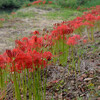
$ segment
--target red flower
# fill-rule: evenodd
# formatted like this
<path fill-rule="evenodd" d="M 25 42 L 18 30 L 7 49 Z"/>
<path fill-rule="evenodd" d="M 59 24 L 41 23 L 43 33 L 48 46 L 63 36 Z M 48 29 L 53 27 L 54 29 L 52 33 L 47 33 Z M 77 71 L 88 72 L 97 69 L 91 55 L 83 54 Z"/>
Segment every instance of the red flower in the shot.
<path fill-rule="evenodd" d="M 52 4 L 52 1 L 48 1 L 49 4 Z"/>
<path fill-rule="evenodd" d="M 87 40 L 85 39 L 84 38 L 83 43 L 87 43 Z"/>
<path fill-rule="evenodd" d="M 100 20 L 100 16 L 98 16 L 97 15 L 96 20 Z"/>
<path fill-rule="evenodd" d="M 15 43 L 17 48 L 18 48 L 23 51 L 27 50 L 26 49 L 26 44 L 23 42 L 19 40 L 16 40 Z"/>
<path fill-rule="evenodd" d="M 43 1 L 39 0 L 36 0 L 38 1 L 34 1 L 32 4 L 32 5 L 41 3 Z"/>
<path fill-rule="evenodd" d="M 61 25 L 56 28 L 54 28 L 56 29 L 52 31 L 52 35 L 55 35 L 56 36 L 60 34 L 61 35 L 67 34 L 71 34 L 73 31 L 74 30 L 70 27 L 66 25 L 62 25 L 64 24 Z"/>
<path fill-rule="evenodd" d="M 78 6 L 77 10 L 80 10 L 80 6 Z"/>
<path fill-rule="evenodd" d="M 5 21 L 5 19 L 4 18 L 0 18 L 0 21 Z"/>
<path fill-rule="evenodd" d="M 87 21 L 93 21 L 97 18 L 91 14 L 88 14 L 84 16 Z"/>
<path fill-rule="evenodd" d="M 48 61 L 51 60 L 52 55 L 53 56 L 51 52 L 47 51 L 49 52 L 44 52 L 43 54 L 43 58 L 46 58 Z"/>
<path fill-rule="evenodd" d="M 44 0 L 43 3 L 44 4 L 47 2 Z"/>
<path fill-rule="evenodd" d="M 20 52 L 16 57 L 14 61 L 15 65 L 15 66 L 16 71 L 20 71 L 26 69 L 24 68 L 30 69 L 28 68 L 32 68 L 32 58 L 30 54 L 28 53 L 26 53 Z M 12 66 L 12 70 L 13 68 L 14 66 Z"/>
<path fill-rule="evenodd" d="M 0 68 L 5 69 L 6 66 L 5 65 L 6 62 L 3 56 L 1 54 L 0 56 Z"/>
<path fill-rule="evenodd" d="M 17 13 L 15 12 L 10 13 L 13 15 Z"/>
<path fill-rule="evenodd" d="M 35 31 L 30 34 L 39 35 L 40 34 L 39 31 Z"/>
<path fill-rule="evenodd" d="M 69 38 L 67 42 L 68 45 L 74 45 L 78 44 L 78 40 L 82 39 L 80 37 L 80 35 L 74 35 L 73 37 L 69 37 Z"/>
<path fill-rule="evenodd" d="M 6 50 L 6 53 L 9 58 L 12 58 L 13 56 L 11 50 Z"/>
<path fill-rule="evenodd" d="M 38 52 L 34 50 L 32 54 L 31 53 L 32 57 L 34 66 L 36 69 L 36 67 L 41 68 L 45 68 L 47 64 L 45 60 L 44 60 L 42 56 L 43 54 Z"/>

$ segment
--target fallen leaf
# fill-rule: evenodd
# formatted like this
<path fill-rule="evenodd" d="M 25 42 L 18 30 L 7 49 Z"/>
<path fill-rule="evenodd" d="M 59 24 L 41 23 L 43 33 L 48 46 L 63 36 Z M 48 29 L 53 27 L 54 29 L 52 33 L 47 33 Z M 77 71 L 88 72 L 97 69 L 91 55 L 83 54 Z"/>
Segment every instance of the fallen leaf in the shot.
<path fill-rule="evenodd" d="M 89 81 L 93 79 L 94 78 L 85 78 L 84 81 Z"/>
<path fill-rule="evenodd" d="M 98 90 L 100 90 L 100 86 L 98 86 Z"/>

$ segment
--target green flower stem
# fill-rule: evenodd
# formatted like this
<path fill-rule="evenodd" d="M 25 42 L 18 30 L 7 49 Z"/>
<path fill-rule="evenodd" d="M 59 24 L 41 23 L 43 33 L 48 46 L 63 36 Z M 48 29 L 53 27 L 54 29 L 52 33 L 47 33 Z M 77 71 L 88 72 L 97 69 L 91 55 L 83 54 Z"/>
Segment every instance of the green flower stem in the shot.
<path fill-rule="evenodd" d="M 64 59 L 64 33 L 63 35 L 63 61 Z"/>
<path fill-rule="evenodd" d="M 19 88 L 19 84 L 17 83 L 16 76 L 16 72 L 14 72 L 13 80 L 15 88 L 15 96 L 17 100 L 22 100 L 21 97 Z"/>
<path fill-rule="evenodd" d="M 44 71 L 43 71 L 43 89 L 44 89 L 44 97 L 43 100 L 45 100 L 46 97 L 46 83 L 47 83 L 47 68 L 46 68 L 46 75 L 44 76 Z M 46 77 L 45 77 L 46 76 Z"/>
<path fill-rule="evenodd" d="M 76 68 L 75 64 L 76 62 L 74 58 L 74 46 L 73 45 L 71 46 L 72 50 L 72 55 L 71 56 L 72 60 L 72 64 L 73 68 L 75 71 L 75 78 L 76 76 Z"/>
<path fill-rule="evenodd" d="M 31 88 L 32 82 L 31 71 L 30 74 L 28 69 L 27 69 L 28 81 L 28 86 L 27 87 L 29 95 L 29 100 L 32 100 L 32 89 Z"/>
<path fill-rule="evenodd" d="M 22 81 L 23 89 L 24 100 L 28 100 L 26 98 L 27 91 L 26 80 L 25 69 L 23 72 L 23 77 Z M 25 77 L 25 81 L 24 79 Z"/>
<path fill-rule="evenodd" d="M 0 87 L 1 91 L 3 87 L 3 78 L 2 69 L 0 67 Z"/>
<path fill-rule="evenodd" d="M 91 40 L 90 37 L 90 33 L 88 33 L 88 40 L 90 41 Z"/>
<path fill-rule="evenodd" d="M 91 30 L 91 40 L 94 41 L 94 32 L 92 27 Z"/>

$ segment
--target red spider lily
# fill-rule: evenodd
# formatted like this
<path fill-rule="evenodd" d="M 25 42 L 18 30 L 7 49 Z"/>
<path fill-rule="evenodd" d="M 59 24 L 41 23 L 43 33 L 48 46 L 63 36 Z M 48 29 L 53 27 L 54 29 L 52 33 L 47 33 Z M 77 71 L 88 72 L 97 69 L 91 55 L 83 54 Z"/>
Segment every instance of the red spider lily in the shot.
<path fill-rule="evenodd" d="M 20 40 L 16 40 L 16 41 L 15 44 L 16 42 L 16 47 L 25 52 L 26 51 L 30 49 L 31 49 L 35 48 L 33 49 L 42 47 L 43 43 L 43 37 L 32 36 L 32 37 L 29 38 L 29 39 L 25 37 L 21 39 L 23 40 L 22 41 Z"/>
<path fill-rule="evenodd" d="M 32 48 L 40 48 L 43 44 L 43 37 L 32 36 L 29 41 L 29 46 Z"/>
<path fill-rule="evenodd" d="M 28 6 L 31 6 L 33 4 L 29 3 Z"/>
<path fill-rule="evenodd" d="M 41 3 L 45 4 L 47 2 L 45 0 Z"/>
<path fill-rule="evenodd" d="M 14 57 L 13 56 L 12 52 L 10 51 L 12 50 L 6 50 L 7 56 L 10 58 Z"/>
<path fill-rule="evenodd" d="M 49 4 L 52 4 L 52 1 L 48 1 Z"/>
<path fill-rule="evenodd" d="M 84 38 L 83 43 L 87 43 L 87 40 L 85 39 Z"/>
<path fill-rule="evenodd" d="M 81 39 L 80 35 L 74 35 L 73 38 L 77 39 L 75 40 L 80 40 Z"/>
<path fill-rule="evenodd" d="M 49 39 L 48 38 L 48 34 L 45 34 L 43 38 L 45 40 Z"/>
<path fill-rule="evenodd" d="M 91 27 L 95 26 L 91 23 L 87 21 L 84 21 L 83 17 L 81 18 L 82 17 L 78 17 L 72 21 L 70 21 L 68 25 L 71 25 L 69 26 L 73 27 L 74 30 L 77 29 L 82 26 L 87 26 Z"/>
<path fill-rule="evenodd" d="M 68 45 L 76 45 L 77 44 L 76 40 L 72 37 L 70 37 L 67 42 Z"/>
<path fill-rule="evenodd" d="M 38 52 L 34 50 L 32 53 L 33 62 L 35 67 L 40 67 L 38 68 L 42 67 L 40 68 L 45 68 L 47 64 L 45 60 L 44 60 L 42 56 L 43 54 Z"/>
<path fill-rule="evenodd" d="M 39 31 L 35 31 L 30 34 L 39 35 L 40 34 Z"/>
<path fill-rule="evenodd" d="M 83 21 L 85 19 L 82 17 L 75 17 L 77 18 L 73 20 L 77 21 Z"/>
<path fill-rule="evenodd" d="M 1 69 L 5 69 L 6 65 L 5 64 L 6 62 L 3 56 L 1 54 L 0 57 L 0 67 Z"/>
<path fill-rule="evenodd" d="M 16 40 L 15 43 L 16 47 L 23 51 L 27 50 L 26 49 L 26 44 L 23 42 L 19 40 Z"/>
<path fill-rule="evenodd" d="M 91 14 L 88 14 L 84 16 L 87 21 L 92 21 L 90 22 L 95 21 L 96 17 Z"/>
<path fill-rule="evenodd" d="M 49 60 L 48 61 L 51 60 L 52 54 L 49 52 L 40 53 L 35 50 L 31 51 L 32 50 L 28 51 L 29 52 L 25 53 L 21 51 L 17 54 L 15 58 L 9 62 L 9 61 L 6 63 L 10 64 L 10 70 L 11 72 L 15 72 L 15 71 L 19 73 L 20 73 L 25 69 L 34 70 L 38 68 L 45 68 L 47 66 L 47 62 L 45 59 Z"/>
<path fill-rule="evenodd" d="M 5 84 L 8 84 L 8 81 L 5 81 Z"/>
<path fill-rule="evenodd" d="M 36 1 L 35 1 L 31 3 L 28 4 L 28 6 L 38 4 L 42 4 L 40 3 L 45 4 L 46 4 L 46 0 L 38 0 Z M 48 4 L 52 4 L 52 1 L 48 1 Z"/>
<path fill-rule="evenodd" d="M 46 49 L 46 47 L 54 45 L 53 39 L 54 41 L 54 36 L 50 35 L 46 35 L 48 34 L 44 35 L 43 40 L 44 38 L 43 45 L 45 47 Z"/>
<path fill-rule="evenodd" d="M 52 31 L 52 35 L 57 36 L 58 35 L 71 34 L 73 31 L 74 30 L 70 27 L 66 25 L 62 25 L 58 26 L 57 28 L 54 28 L 56 29 Z"/>
<path fill-rule="evenodd" d="M 100 16 L 98 16 L 97 15 L 96 20 L 100 20 Z"/>
<path fill-rule="evenodd" d="M 75 35 L 67 39 L 66 36 L 64 37 L 62 36 L 69 34 L 73 33 L 74 30 L 79 28 L 80 27 L 84 25 L 85 26 L 93 27 L 95 24 L 96 20 L 100 20 L 100 6 L 96 6 L 96 7 L 89 8 L 92 9 L 90 12 L 85 13 L 82 17 L 78 17 L 71 21 L 64 21 L 61 23 L 56 23 L 54 29 L 51 33 L 52 34 L 48 35 L 47 34 L 42 37 L 36 36 L 41 33 L 38 32 L 40 31 L 36 31 L 32 32 L 33 36 L 29 37 L 30 38 L 24 37 L 20 40 L 16 40 L 15 42 L 16 44 L 16 48 L 12 50 L 6 50 L 6 52 L 1 56 L 0 57 L 0 67 L 3 68 L 2 66 L 5 66 L 5 64 L 11 65 L 10 69 L 11 69 L 12 73 L 14 71 L 20 72 L 19 73 L 26 68 L 32 71 L 36 69 L 32 67 L 34 66 L 35 67 L 42 67 L 42 68 L 46 67 L 48 61 L 53 57 L 51 53 L 51 52 L 48 51 L 43 53 L 42 52 L 40 54 L 40 50 L 41 52 L 43 46 L 46 48 L 46 47 L 54 45 L 56 40 L 63 39 L 67 41 L 66 43 L 69 45 L 74 45 L 78 44 L 80 39 L 81 39 L 79 35 Z M 39 2 L 45 3 L 45 1 L 39 0 L 37 1 L 35 1 L 34 4 L 37 3 L 41 3 Z M 82 41 L 85 43 L 85 40 Z"/>
<path fill-rule="evenodd" d="M 28 37 L 24 37 L 23 36 L 22 41 L 28 41 Z"/>
<path fill-rule="evenodd" d="M 78 40 L 82 39 L 80 37 L 80 35 L 74 35 L 73 37 L 69 37 L 69 38 L 67 42 L 68 45 L 74 45 L 78 44 Z"/>
<path fill-rule="evenodd" d="M 51 52 L 47 51 L 49 52 L 44 52 L 43 54 L 43 58 L 45 58 L 49 61 L 50 61 L 52 56 L 53 56 Z"/>
<path fill-rule="evenodd" d="M 39 0 L 36 0 L 38 1 L 34 1 L 32 4 L 32 5 L 41 3 L 43 1 Z"/>
<path fill-rule="evenodd" d="M 73 28 L 76 29 L 83 25 L 83 23 L 79 21 L 77 21 L 77 22 L 73 24 Z"/>
<path fill-rule="evenodd" d="M 18 53 L 19 50 L 18 49 L 15 49 L 11 50 L 5 50 L 7 51 L 2 54 L 4 55 L 2 55 L 6 63 L 8 63 L 12 62 L 14 58 L 15 58 Z"/>
<path fill-rule="evenodd" d="M 19 53 L 16 57 L 14 61 L 15 63 L 15 65 L 16 70 L 19 70 L 17 71 L 21 70 L 20 71 L 26 69 L 24 68 L 30 69 L 28 68 L 32 68 L 32 58 L 30 54 L 28 53 Z M 15 66 L 13 66 L 11 67 L 14 69 L 13 67 Z"/>
<path fill-rule="evenodd" d="M 14 15 L 17 13 L 15 12 L 10 13 L 13 15 Z"/>
<path fill-rule="evenodd" d="M 6 52 L 7 56 L 12 59 L 13 58 L 17 55 L 18 51 L 18 49 L 13 49 L 12 51 L 7 49 Z"/>
<path fill-rule="evenodd" d="M 5 19 L 4 18 L 0 18 L 0 21 L 5 21 Z"/>
<path fill-rule="evenodd" d="M 71 21 L 66 22 L 68 23 L 68 26 L 70 26 L 74 29 L 76 29 L 80 27 L 83 23 L 82 20 L 83 22 L 83 18 L 79 17 L 77 17 L 77 18 Z"/>
<path fill-rule="evenodd" d="M 77 10 L 80 10 L 80 6 L 79 7 L 78 5 Z"/>
<path fill-rule="evenodd" d="M 93 27 L 94 25 L 86 21 L 81 25 L 90 26 L 88 27 Z"/>

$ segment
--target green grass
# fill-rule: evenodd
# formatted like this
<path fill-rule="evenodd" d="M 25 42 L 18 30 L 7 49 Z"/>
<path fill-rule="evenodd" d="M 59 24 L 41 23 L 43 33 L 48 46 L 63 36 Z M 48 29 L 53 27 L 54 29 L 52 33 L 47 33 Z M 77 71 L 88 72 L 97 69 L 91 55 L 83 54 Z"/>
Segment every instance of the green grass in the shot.
<path fill-rule="evenodd" d="M 82 15 L 82 12 L 79 11 L 66 8 L 62 8 L 59 10 L 57 10 L 53 12 L 50 12 L 46 14 L 43 14 L 46 16 L 50 19 L 59 19 L 68 20 L 66 19 L 70 20 L 76 18 L 78 16 Z"/>
<path fill-rule="evenodd" d="M 14 16 L 14 17 L 27 18 L 33 18 L 35 16 L 35 12 L 28 11 L 30 12 L 17 12 Z"/>
<path fill-rule="evenodd" d="M 7 9 L 3 9 L 0 11 L 0 18 L 5 18 L 5 19 L 8 19 L 13 17 L 14 18 L 20 17 L 20 18 L 33 18 L 35 16 L 36 13 L 32 11 L 24 11 L 25 10 L 21 11 L 17 9 L 13 9 L 13 10 L 9 9 L 7 10 Z M 12 12 L 15 12 L 17 14 L 11 15 Z M 11 16 L 13 16 L 11 17 Z"/>
<path fill-rule="evenodd" d="M 42 4 L 40 5 L 31 5 L 31 7 L 35 7 L 36 8 L 48 10 L 48 8 L 52 8 L 56 9 L 60 8 L 58 9 L 63 8 L 61 6 L 53 4 L 44 4 L 46 5 Z M 30 6 L 26 7 L 29 8 L 30 8 Z M 22 7 L 23 9 L 23 6 Z"/>
<path fill-rule="evenodd" d="M 75 8 L 77 5 L 77 0 L 46 0 L 48 3 L 48 1 L 52 1 L 53 3 L 62 7 L 71 7 Z"/>

